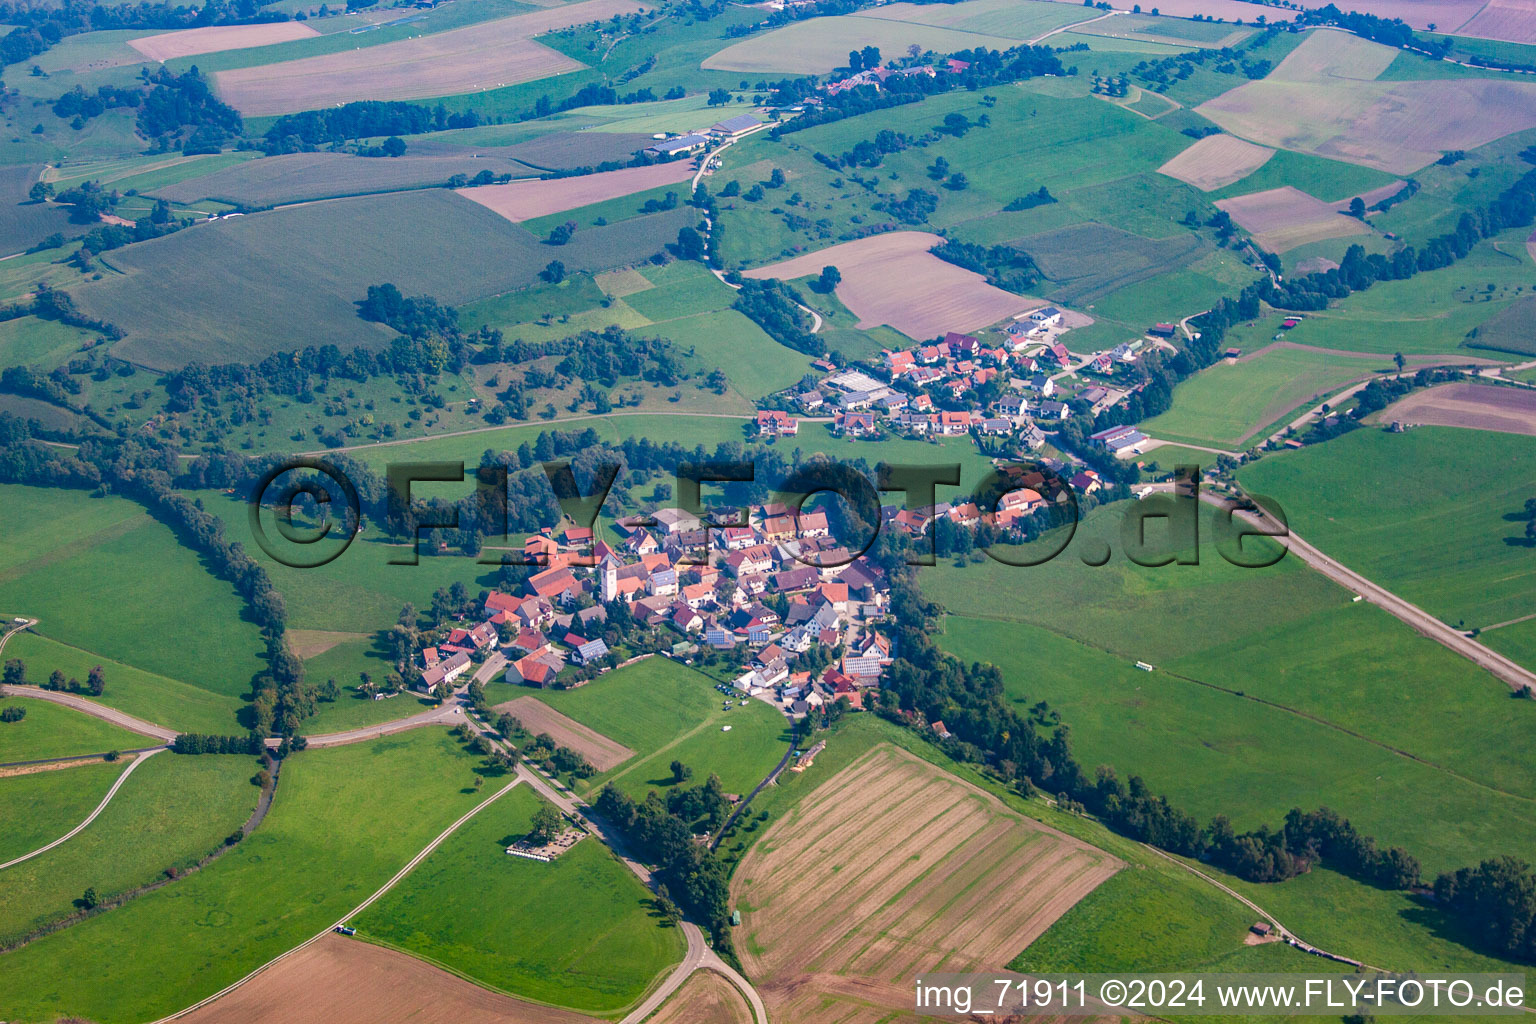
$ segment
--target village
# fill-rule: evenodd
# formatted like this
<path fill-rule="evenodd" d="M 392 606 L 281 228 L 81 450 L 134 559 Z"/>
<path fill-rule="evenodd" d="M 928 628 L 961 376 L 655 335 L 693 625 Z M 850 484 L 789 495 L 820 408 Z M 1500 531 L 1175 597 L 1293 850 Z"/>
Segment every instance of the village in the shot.
<path fill-rule="evenodd" d="M 829 422 L 834 433 L 851 438 L 877 438 L 893 435 L 910 438 L 970 437 L 997 439 L 994 454 L 1036 452 L 1047 445 L 1050 435 L 1078 410 L 1095 415 L 1116 405 L 1143 385 L 1132 370 L 1150 347 L 1166 345 L 1177 328 L 1163 322 L 1149 327 L 1145 337 L 1127 341 L 1106 352 L 1074 355 L 1061 339 L 1081 316 L 1048 305 L 1019 316 L 987 341 L 975 335 L 950 332 L 932 342 L 900 350 L 883 350 L 878 362 L 841 367 L 823 358 L 811 365 L 824 375 L 812 386 L 798 386 L 769 399 L 777 407 L 758 411 L 753 427 L 758 437 L 796 437 L 800 424 L 794 412 Z M 1088 438 L 1096 447 L 1122 460 L 1143 453 L 1148 437 L 1128 424 L 1096 432 Z"/>

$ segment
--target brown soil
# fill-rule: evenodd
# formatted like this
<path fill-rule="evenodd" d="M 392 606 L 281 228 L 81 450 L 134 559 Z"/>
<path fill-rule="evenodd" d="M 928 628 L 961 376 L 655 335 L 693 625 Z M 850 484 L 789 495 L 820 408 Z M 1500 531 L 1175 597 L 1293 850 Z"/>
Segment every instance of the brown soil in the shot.
<path fill-rule="evenodd" d="M 747 272 L 745 277 L 789 280 L 818 273 L 827 265 L 838 266 L 842 279 L 836 290 L 837 297 L 859 318 L 860 329 L 886 324 L 916 340 L 930 339 L 950 331 L 967 331 L 987 326 L 1044 304 L 1041 300 L 1018 296 L 990 285 L 980 275 L 939 259 L 927 250 L 943 240 L 934 234 L 912 231 L 897 231 L 852 241 Z"/>
<path fill-rule="evenodd" d="M 1240 180 L 1259 168 L 1274 155 L 1274 150 L 1253 144 L 1224 133 L 1206 137 L 1187 147 L 1159 168 L 1160 173 L 1185 182 L 1204 191 L 1216 189 Z"/>
<path fill-rule="evenodd" d="M 564 178 L 524 181 L 462 189 L 459 193 L 513 222 L 544 216 L 666 185 L 689 181 L 694 172 L 690 161 L 680 160 L 659 164 Z"/>
<path fill-rule="evenodd" d="M 336 935 L 327 935 L 267 970 L 233 992 L 181 1019 L 186 1024 L 586 1024 L 595 1018 L 527 1002 L 481 988 L 454 975 L 402 953 Z"/>
<path fill-rule="evenodd" d="M 83 765 L 104 762 L 104 757 L 85 757 L 30 765 L 21 765 L 0 768 L 0 778 L 19 776 L 76 767 Z M 138 755 L 122 754 L 119 761 L 124 767 Z"/>
<path fill-rule="evenodd" d="M 1434 425 L 1469 428 L 1536 436 L 1536 390 L 1458 382 L 1414 393 L 1382 411 L 1377 418 L 1383 422 L 1399 421 L 1412 425 Z"/>
<path fill-rule="evenodd" d="M 318 35 L 317 31 L 303 22 L 288 21 L 268 24 L 210 26 L 176 31 L 130 40 L 129 45 L 149 59 L 163 62 L 175 58 L 213 52 L 261 46 L 291 41 Z"/>
<path fill-rule="evenodd" d="M 712 971 L 702 970 L 694 973 L 682 987 L 666 1002 L 658 1013 L 649 1019 L 648 1024 L 754 1024 L 751 1011 L 733 985 Z"/>
<path fill-rule="evenodd" d="M 341 643 L 367 638 L 368 634 L 364 633 L 309 630 L 289 630 L 287 634 L 295 654 L 302 659 L 313 658 Z"/>
<path fill-rule="evenodd" d="M 746 966 L 776 1017 L 801 1022 L 911 1020 L 911 981 L 923 970 L 970 971 L 1002 968 L 1072 906 L 1123 865 L 1114 857 L 1011 811 L 992 796 L 895 747 L 881 745 L 820 786 L 766 834 L 736 871 L 732 894 L 745 907 L 742 937 Z"/>
<path fill-rule="evenodd" d="M 495 712 L 507 712 L 520 720 L 527 731 L 534 735 L 548 733 L 557 743 L 581 754 L 600 773 L 605 772 L 634 756 L 633 750 L 560 713 L 534 697 L 526 696 L 495 706 Z"/>

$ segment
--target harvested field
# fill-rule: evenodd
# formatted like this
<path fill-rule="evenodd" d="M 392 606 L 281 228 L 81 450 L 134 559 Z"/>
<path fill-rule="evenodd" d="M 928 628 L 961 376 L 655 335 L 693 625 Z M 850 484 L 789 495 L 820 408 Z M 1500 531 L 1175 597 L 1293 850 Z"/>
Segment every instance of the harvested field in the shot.
<path fill-rule="evenodd" d="M 942 239 L 926 232 L 900 231 L 868 237 L 746 272 L 746 277 L 792 279 L 819 273 L 824 266 L 836 265 L 843 276 L 836 290 L 837 297 L 860 319 L 857 325 L 860 329 L 886 324 L 915 339 L 927 339 L 951 331 L 969 331 L 1042 305 L 1041 300 L 1018 296 L 989 285 L 982 276 L 936 258 L 928 250 Z"/>
<path fill-rule="evenodd" d="M 286 21 L 265 24 L 210 26 L 174 31 L 130 40 L 129 45 L 149 59 L 162 62 L 176 58 L 221 51 L 255 47 L 297 40 L 320 34 L 305 22 Z"/>
<path fill-rule="evenodd" d="M 222 99 L 250 117 L 326 107 L 355 100 L 401 100 L 476 92 L 580 69 L 586 66 L 534 41 L 532 37 L 558 29 L 646 9 L 638 0 L 585 0 L 577 3 L 386 44 L 269 65 L 218 72 L 214 80 Z"/>
<path fill-rule="evenodd" d="M 509 713 L 520 720 L 526 730 L 534 735 L 547 733 L 559 744 L 579 753 L 602 774 L 634 756 L 635 751 L 570 718 L 534 697 L 527 696 L 497 705 L 494 710 Z"/>
<path fill-rule="evenodd" d="M 560 212 L 670 184 L 687 181 L 695 173 L 690 160 L 670 162 L 572 177 L 528 181 L 461 189 L 459 193 L 510 221 L 517 222 Z"/>
<path fill-rule="evenodd" d="M 1459 29 L 1457 34 L 1527 44 L 1536 44 L 1536 0 L 1489 0 L 1486 6 Z"/>
<path fill-rule="evenodd" d="M 1384 410 L 1377 417 L 1383 422 L 1400 421 L 1406 424 L 1457 427 L 1536 436 L 1536 390 L 1459 382 L 1415 392 Z"/>
<path fill-rule="evenodd" d="M 330 933 L 287 958 L 228 995 L 182 1018 L 186 1024 L 378 1024 L 389 1021 L 409 1021 L 413 1024 L 586 1024 L 595 1018 L 494 993 L 405 954 Z"/>
<path fill-rule="evenodd" d="M 1098 12 L 1089 10 L 1067 12 L 1039 0 L 963 0 L 952 4 L 892 3 L 858 13 L 854 16 L 885 21 L 900 21 L 977 33 L 987 33 L 1023 41 L 1040 37 L 1065 26 L 1098 17 Z"/>
<path fill-rule="evenodd" d="M 1122 866 L 1116 858 L 1013 812 L 991 796 L 904 751 L 881 744 L 824 783 L 775 824 L 747 854 L 733 876 L 732 891 L 743 910 L 743 960 L 774 1016 L 798 1022 L 848 1020 L 854 1002 L 863 1012 L 853 1019 L 886 1020 L 911 1011 L 911 982 L 920 970 L 958 971 L 994 970 L 1009 962 L 1064 913 Z"/>
<path fill-rule="evenodd" d="M 1199 106 L 1196 111 L 1236 135 L 1264 145 L 1312 153 L 1398 174 L 1409 174 L 1434 161 L 1446 150 L 1471 150 L 1509 134 L 1536 126 L 1536 83 L 1474 78 L 1433 81 L 1382 82 L 1339 79 L 1297 82 L 1270 78 L 1239 86 Z"/>
<path fill-rule="evenodd" d="M 649 1024 L 753 1024 L 753 1018 L 750 1010 L 735 987 L 721 976 L 710 970 L 702 970 L 693 974 L 683 986 L 666 1002 L 658 1013 L 649 1019 Z"/>
<path fill-rule="evenodd" d="M 1251 23 L 1255 16 L 1256 5 L 1235 0 L 1170 0 L 1156 4 L 1160 15 L 1181 18 L 1192 18 L 1198 15 L 1219 18 L 1235 23 L 1240 20 Z M 1270 24 L 1280 24 L 1288 20 L 1285 10 L 1265 10 L 1260 8 L 1261 13 L 1268 13 Z M 1081 7 L 1081 0 L 1055 0 L 1055 2 L 1070 3 Z M 1358 4 L 1352 4 L 1352 9 L 1358 9 Z"/>
<path fill-rule="evenodd" d="M 1273 149 L 1256 145 L 1227 134 L 1217 134 L 1198 140 L 1159 168 L 1159 172 L 1205 191 L 1210 191 L 1238 181 L 1259 168 L 1275 154 Z"/>
<path fill-rule="evenodd" d="M 1325 239 L 1370 233 L 1368 226 L 1360 220 L 1339 213 L 1336 208 L 1290 186 L 1219 201 L 1214 205 L 1230 214 L 1240 226 L 1251 233 L 1258 244 L 1271 252 L 1282 253 L 1300 245 Z"/>
<path fill-rule="evenodd" d="M 1314 31 L 1267 76 L 1269 81 L 1308 82 L 1325 82 L 1337 79 L 1367 81 L 1375 80 L 1396 58 L 1400 51 L 1396 48 L 1376 43 L 1343 30 L 1319 29 Z"/>

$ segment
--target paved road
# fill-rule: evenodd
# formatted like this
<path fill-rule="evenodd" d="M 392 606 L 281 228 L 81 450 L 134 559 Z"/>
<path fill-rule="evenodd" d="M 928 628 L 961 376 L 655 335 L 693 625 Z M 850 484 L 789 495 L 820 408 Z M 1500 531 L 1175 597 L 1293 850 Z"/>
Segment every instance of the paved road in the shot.
<path fill-rule="evenodd" d="M 430 842 L 390 879 L 370 896 L 333 923 L 303 942 L 279 955 L 223 989 L 175 1013 L 152 1023 L 166 1024 L 203 1007 L 230 993 L 281 961 L 308 947 L 362 912 L 394 887 L 455 832 L 476 815 L 518 785 L 523 779 L 515 778 L 507 785 L 473 807 Z"/>
<path fill-rule="evenodd" d="M 157 748 L 137 756 L 117 778 L 96 808 L 78 825 L 63 836 L 29 853 L 0 864 L 1 870 L 26 861 L 44 853 L 64 843 L 89 826 L 104 810 L 128 778 L 140 765 L 165 748 Z"/>
<path fill-rule="evenodd" d="M 1398 618 L 1423 635 L 1438 642 L 1482 667 L 1516 691 L 1523 688 L 1536 693 L 1536 674 L 1445 623 L 1436 617 L 1378 585 L 1319 550 L 1292 530 L 1284 537 L 1287 549 L 1312 568 Z M 1263 526 L 1274 521 L 1259 514 L 1240 512 L 1235 517 L 1249 525 Z M 1201 501 L 1220 507 L 1228 499 L 1207 491 L 1201 491 Z M 1157 485 L 1160 490 L 1170 489 L 1171 485 Z"/>
<path fill-rule="evenodd" d="M 80 696 L 63 692 L 44 690 L 37 687 L 0 685 L 0 695 L 37 699 L 63 705 L 124 728 L 168 743 L 174 741 L 178 732 L 132 716 L 118 710 Z"/>

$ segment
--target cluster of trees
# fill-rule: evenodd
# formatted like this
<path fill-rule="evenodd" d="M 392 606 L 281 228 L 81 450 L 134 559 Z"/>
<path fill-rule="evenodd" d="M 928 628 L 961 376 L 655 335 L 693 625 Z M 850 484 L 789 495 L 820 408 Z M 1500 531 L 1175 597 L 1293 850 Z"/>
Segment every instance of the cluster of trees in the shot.
<path fill-rule="evenodd" d="M 53 109 L 56 116 L 73 119 L 72 126 L 79 130 L 90 120 L 114 107 L 137 108 L 137 129 L 144 138 L 158 142 L 161 149 L 178 148 L 189 154 L 218 152 L 227 141 L 241 133 L 243 124 L 239 112 L 215 98 L 208 83 L 195 66 L 178 76 L 163 66 L 152 74 L 145 68 L 137 85 L 129 87 L 102 86 L 90 94 L 78 86 L 55 101 Z"/>
<path fill-rule="evenodd" d="M 656 868 L 656 875 L 669 896 L 709 928 L 716 948 L 724 954 L 735 955 L 731 934 L 727 869 L 707 844 L 694 842 L 692 822 L 681 815 L 701 810 L 701 817 L 713 817 L 724 798 L 718 794 L 719 778 L 712 776 L 709 782 L 693 790 L 673 790 L 665 801 L 653 790 L 639 803 L 612 786 L 605 786 L 596 799 L 595 810 L 629 839 L 642 859 Z"/>
<path fill-rule="evenodd" d="M 874 204 L 876 208 L 884 210 L 897 220 L 907 224 L 922 224 L 927 222 L 929 215 L 936 211 L 939 200 L 938 195 L 930 190 L 921 188 L 907 190 L 906 195 L 899 199 L 892 197 L 878 201 Z"/>
<path fill-rule="evenodd" d="M 1434 890 L 1437 901 L 1459 920 L 1481 945 L 1502 955 L 1536 963 L 1536 873 L 1528 863 L 1513 857 L 1504 856 L 1483 861 L 1477 866 L 1443 874 L 1436 879 Z"/>
<path fill-rule="evenodd" d="M 1280 30 L 1272 28 L 1254 36 L 1238 47 L 1225 47 L 1218 49 L 1204 49 L 1180 53 L 1156 60 L 1144 60 L 1134 65 L 1130 72 L 1146 87 L 1164 91 L 1176 82 L 1189 78 L 1197 68 L 1212 65 L 1215 71 L 1226 74 L 1240 74 L 1249 79 L 1264 78 L 1272 68 L 1272 62 L 1266 59 L 1256 59 L 1245 56 L 1247 52 L 1269 41 Z"/>
<path fill-rule="evenodd" d="M 1004 211 L 1016 212 L 1054 203 L 1058 201 L 1048 190 L 1046 186 L 1042 185 L 1036 191 L 1012 199 L 1004 207 Z"/>
<path fill-rule="evenodd" d="M 640 379 L 673 387 L 690 376 L 685 359 L 667 339 L 637 336 L 613 324 L 600 331 L 586 331 L 555 341 L 532 343 L 517 339 L 507 343 L 499 334 L 475 354 L 474 362 L 528 364 L 547 357 L 560 356 L 553 372 L 568 380 L 594 383 L 606 388 L 613 388 L 623 379 Z"/>
<path fill-rule="evenodd" d="M 11 705 L 0 709 L 0 722 L 9 723 L 13 723 L 21 721 L 26 716 L 26 709 L 18 705 Z"/>
<path fill-rule="evenodd" d="M 930 249 L 933 254 L 946 261 L 985 276 L 990 283 L 1002 289 L 1019 293 L 1025 293 L 1040 280 L 1040 271 L 1032 257 L 1026 252 L 1007 245 L 988 246 L 951 240 L 946 240 Z"/>
<path fill-rule="evenodd" d="M 250 755 L 261 755 L 265 750 L 264 742 L 259 736 L 252 734 L 241 736 L 188 733 L 182 733 L 177 736 L 171 747 L 174 753 L 188 755 L 219 754 Z"/>
<path fill-rule="evenodd" d="M 810 355 L 822 355 L 825 351 L 825 343 L 820 337 L 810 332 L 812 319 L 802 308 L 800 297 L 790 286 L 776 279 L 743 280 L 733 307 L 755 321 L 770 336 L 785 346 Z"/>
<path fill-rule="evenodd" d="M 414 135 L 441 130 L 476 127 L 485 121 L 475 109 L 451 113 L 441 102 L 434 107 L 397 101 L 351 101 L 338 107 L 281 116 L 263 135 L 262 148 L 269 154 L 300 152 L 370 137 Z"/>
<path fill-rule="evenodd" d="M 83 686 L 76 677 L 66 678 L 63 672 L 57 669 L 53 671 L 45 682 L 39 684 L 42 689 L 60 692 L 67 692 L 88 694 L 92 696 L 104 695 L 106 687 L 104 671 L 101 665 L 96 665 L 88 673 L 87 681 Z"/>
<path fill-rule="evenodd" d="M 881 129 L 873 139 L 862 139 L 855 143 L 850 149 L 831 161 L 833 170 L 844 168 L 862 167 L 873 168 L 881 164 L 885 156 L 902 152 L 913 144 L 911 137 L 903 133 L 890 129 Z M 817 153 L 818 160 L 824 155 Z"/>

